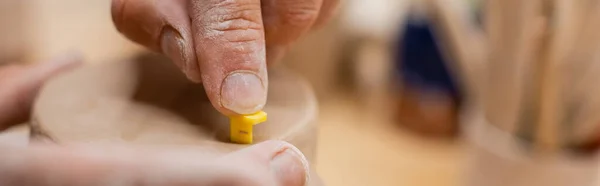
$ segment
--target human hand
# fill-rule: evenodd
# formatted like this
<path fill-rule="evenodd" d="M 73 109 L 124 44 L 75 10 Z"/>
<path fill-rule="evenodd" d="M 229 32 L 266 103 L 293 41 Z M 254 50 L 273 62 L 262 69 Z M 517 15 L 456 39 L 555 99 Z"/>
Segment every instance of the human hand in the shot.
<path fill-rule="evenodd" d="M 71 69 L 82 63 L 81 57 L 77 54 L 68 54 L 47 62 L 38 63 L 33 65 L 11 64 L 4 66 L 0 66 L 0 131 L 17 124 L 26 122 L 30 117 L 31 107 L 39 89 L 44 83 L 52 77 L 60 73 Z"/>
<path fill-rule="evenodd" d="M 25 186 L 29 185 L 44 186 L 99 185 L 123 185 L 164 186 L 192 185 L 271 186 L 284 185 L 288 186 L 305 185 L 308 177 L 308 164 L 302 153 L 290 144 L 280 141 L 268 141 L 228 154 L 210 152 L 191 146 L 168 149 L 155 147 L 121 146 L 66 144 L 59 146 L 49 144 L 33 143 L 27 147 L 10 146 L 0 143 L 0 186 Z M 23 65 L 6 66 L 0 67 L 0 131 L 15 124 L 25 122 L 30 114 L 31 106 L 38 90 L 44 82 L 53 76 L 77 66 L 81 61 L 78 57 L 70 55 L 53 61 L 27 66 Z"/>
<path fill-rule="evenodd" d="M 0 185 L 7 186 L 68 186 L 83 185 L 90 186 L 97 185 L 108 186 L 117 185 L 168 186 L 192 185 L 215 186 L 225 185 L 232 186 L 304 186 L 308 179 L 307 163 L 302 154 L 294 147 L 286 142 L 278 141 L 268 141 L 225 155 L 213 154 L 190 147 L 180 147 L 171 149 L 161 148 L 113 146 L 84 146 L 72 145 L 56 146 L 35 144 L 28 147 L 0 146 Z"/>
<path fill-rule="evenodd" d="M 222 113 L 228 115 L 256 113 L 265 105 L 268 84 L 266 66 L 279 60 L 290 44 L 311 29 L 326 22 L 332 15 L 339 0 L 167 0 L 112 0 L 112 16 L 117 29 L 130 39 L 155 51 L 165 53 L 193 82 L 202 82 L 213 106 Z"/>

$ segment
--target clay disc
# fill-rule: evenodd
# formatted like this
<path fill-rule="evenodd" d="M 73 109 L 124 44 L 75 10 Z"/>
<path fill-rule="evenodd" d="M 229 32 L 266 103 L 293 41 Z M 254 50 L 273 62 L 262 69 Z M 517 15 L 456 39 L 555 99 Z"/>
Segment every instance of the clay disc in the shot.
<path fill-rule="evenodd" d="M 44 86 L 34 106 L 31 136 L 33 140 L 49 140 L 56 143 L 130 143 L 148 145 L 193 145 L 213 151 L 233 151 L 246 146 L 228 143 L 229 126 L 228 119 L 216 111 L 209 102 L 201 85 L 191 82 L 168 60 L 155 55 L 144 55 L 132 60 L 85 66 L 55 78 Z M 264 110 L 268 115 L 268 121 L 254 127 L 254 141 L 258 142 L 270 139 L 278 139 L 287 141 L 296 146 L 306 155 L 310 162 L 314 163 L 316 144 L 316 116 L 317 106 L 315 97 L 310 87 L 303 79 L 279 67 L 269 71 L 269 81 L 268 100 Z"/>

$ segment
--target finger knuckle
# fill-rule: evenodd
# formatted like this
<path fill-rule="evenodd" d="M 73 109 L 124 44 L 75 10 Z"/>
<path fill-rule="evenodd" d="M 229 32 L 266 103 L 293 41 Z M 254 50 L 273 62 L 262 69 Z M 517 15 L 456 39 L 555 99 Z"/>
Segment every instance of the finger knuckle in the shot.
<path fill-rule="evenodd" d="M 223 0 L 209 8 L 205 15 L 210 15 L 207 27 L 214 30 L 221 31 L 248 30 L 260 30 L 262 26 L 261 17 L 260 5 L 257 5 L 249 3 L 239 3 L 234 0 Z"/>
<path fill-rule="evenodd" d="M 319 2 L 310 0 L 308 1 L 291 0 L 287 0 L 280 3 L 286 3 L 281 5 L 283 10 L 280 14 L 282 20 L 288 24 L 293 25 L 300 26 L 304 26 L 312 24 L 317 18 L 319 13 Z"/>
<path fill-rule="evenodd" d="M 203 27 L 210 33 L 205 37 L 216 37 L 224 39 L 227 42 L 240 44 L 244 45 L 253 43 L 262 37 L 262 24 L 260 4 L 248 2 L 241 0 L 222 0 L 217 2 L 216 2 L 203 13 L 200 15 L 206 17 Z"/>

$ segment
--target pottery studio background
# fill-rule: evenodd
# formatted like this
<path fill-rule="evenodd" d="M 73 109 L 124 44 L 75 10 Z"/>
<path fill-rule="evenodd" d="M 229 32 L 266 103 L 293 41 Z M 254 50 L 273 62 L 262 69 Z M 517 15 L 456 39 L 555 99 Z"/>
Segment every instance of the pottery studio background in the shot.
<path fill-rule="evenodd" d="M 485 33 L 481 15 L 486 13 L 481 0 L 446 1 L 437 0 L 343 0 L 338 16 L 331 23 L 301 39 L 284 59 L 285 65 L 304 76 L 312 83 L 319 100 L 319 124 L 317 170 L 327 185 L 404 185 L 437 186 L 480 185 L 481 180 L 486 180 L 486 185 L 500 184 L 510 178 L 536 184 L 550 177 L 562 178 L 572 185 L 588 184 L 600 176 L 594 147 L 581 158 L 571 156 L 568 150 L 561 149 L 549 153 L 551 158 L 539 158 L 530 151 L 523 152 L 517 148 L 495 148 L 495 146 L 511 146 L 503 139 L 518 136 L 502 130 L 498 136 L 483 132 L 485 137 L 471 137 L 465 119 L 467 110 L 486 110 L 470 104 L 474 99 L 469 92 L 482 86 L 470 86 L 473 82 L 488 76 L 470 74 L 478 61 L 485 61 L 482 49 L 491 48 L 488 52 L 512 47 L 483 47 L 484 36 L 492 38 L 496 32 Z M 27 0 L 0 0 L 0 64 L 10 62 L 35 63 L 70 50 L 77 50 L 83 53 L 87 63 L 101 63 L 134 55 L 145 50 L 122 37 L 112 26 L 108 0 Z M 20 126 L 0 134 L 0 143 L 24 143 L 27 126 Z M 598 141 L 593 134 L 577 142 L 587 145 Z M 518 0 L 503 6 L 527 7 L 535 5 L 519 5 Z M 530 175 L 514 178 L 525 171 Z M 510 56 L 517 51 L 501 53 Z M 530 139 L 525 135 L 514 139 Z M 522 58 L 514 57 L 507 60 L 517 60 Z M 518 98 L 506 96 L 509 100 Z M 517 42 L 516 46 L 526 46 Z M 567 172 L 561 167 L 569 167 Z"/>

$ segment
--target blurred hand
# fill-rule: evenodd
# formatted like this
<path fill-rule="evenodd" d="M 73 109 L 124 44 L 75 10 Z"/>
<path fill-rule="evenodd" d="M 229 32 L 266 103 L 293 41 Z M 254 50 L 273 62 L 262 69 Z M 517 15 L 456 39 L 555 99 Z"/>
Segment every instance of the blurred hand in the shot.
<path fill-rule="evenodd" d="M 87 147 L 74 145 L 66 146 L 35 145 L 25 148 L 0 146 L 0 185 L 5 186 L 85 186 L 117 186 L 190 186 L 194 185 L 203 186 L 303 186 L 307 181 L 307 165 L 301 153 L 288 143 L 277 141 L 268 141 L 225 155 L 213 155 L 190 148 L 163 149 L 151 148 L 107 146 L 99 146 Z"/>
<path fill-rule="evenodd" d="M 29 118 L 32 105 L 38 91 L 45 81 L 60 73 L 73 68 L 81 64 L 81 57 L 76 54 L 68 54 L 66 55 L 47 62 L 43 62 L 32 65 L 28 65 L 10 64 L 6 66 L 0 66 L 0 131 L 5 129 L 13 125 L 26 122 Z"/>
<path fill-rule="evenodd" d="M 165 186 L 190 185 L 270 186 L 302 186 L 308 181 L 308 164 L 302 153 L 290 144 L 280 141 L 268 141 L 228 154 L 218 154 L 188 147 L 168 149 L 116 146 L 82 146 L 75 144 L 66 144 L 59 146 L 48 144 L 32 144 L 27 147 L 8 146 L 0 142 L 0 186 L 25 186 L 29 185 L 44 186 L 100 185 L 104 186 L 119 185 Z M 27 66 L 23 65 L 0 66 L 0 131 L 16 124 L 24 122 L 29 118 L 31 107 L 38 90 L 45 81 L 57 74 L 73 68 L 82 62 L 77 56 L 70 55 L 50 62 Z"/>
<path fill-rule="evenodd" d="M 227 115 L 256 113 L 263 107 L 266 101 L 266 92 L 268 86 L 266 65 L 279 60 L 290 44 L 312 28 L 322 24 L 330 18 L 339 0 L 112 0 L 112 16 L 117 29 L 130 39 L 155 51 L 165 53 L 193 82 L 202 82 L 213 106 L 222 113 Z"/>

